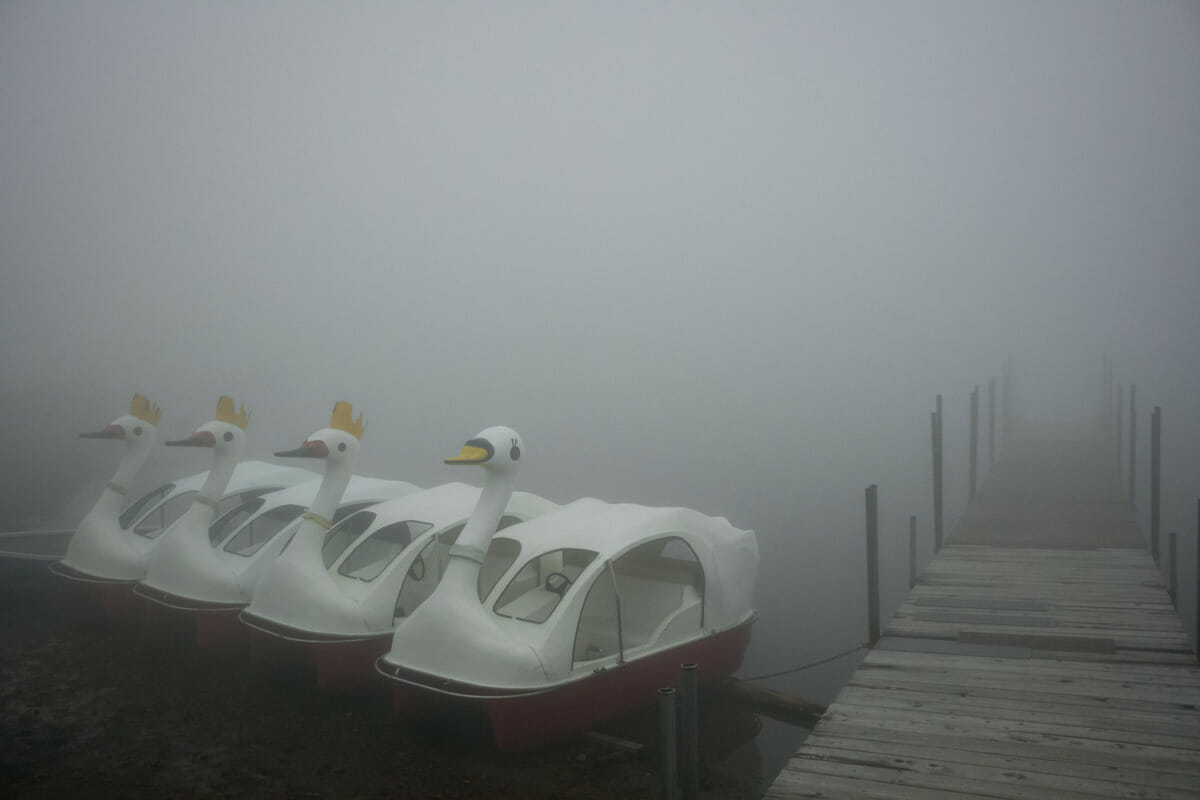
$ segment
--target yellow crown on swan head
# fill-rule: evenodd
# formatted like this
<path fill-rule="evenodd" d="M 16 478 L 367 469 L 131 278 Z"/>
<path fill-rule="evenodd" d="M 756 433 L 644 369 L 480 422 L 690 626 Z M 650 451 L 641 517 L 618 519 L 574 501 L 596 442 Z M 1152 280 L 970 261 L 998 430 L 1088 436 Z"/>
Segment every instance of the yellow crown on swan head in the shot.
<path fill-rule="evenodd" d="M 246 411 L 244 405 L 242 405 L 239 412 L 235 413 L 233 399 L 228 396 L 221 396 L 219 400 L 217 408 L 216 421 L 232 424 L 237 426 L 245 430 L 250 419 L 250 413 Z"/>
<path fill-rule="evenodd" d="M 363 414 L 360 410 L 357 420 L 353 419 L 353 409 L 352 404 L 346 401 L 337 401 L 332 412 L 330 427 L 347 432 L 361 440 L 361 436 L 365 430 L 365 424 L 363 420 Z"/>
<path fill-rule="evenodd" d="M 130 408 L 130 415 L 135 417 L 153 426 L 157 426 L 162 416 L 162 411 L 158 406 L 153 404 L 143 395 L 139 393 L 135 393 Z"/>

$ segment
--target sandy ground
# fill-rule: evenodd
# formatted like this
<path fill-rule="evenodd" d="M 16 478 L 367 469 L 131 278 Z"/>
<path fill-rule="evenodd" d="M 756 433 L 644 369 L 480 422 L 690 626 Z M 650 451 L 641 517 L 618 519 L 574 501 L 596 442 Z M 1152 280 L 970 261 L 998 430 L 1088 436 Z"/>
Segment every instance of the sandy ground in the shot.
<path fill-rule="evenodd" d="M 382 689 L 354 696 L 321 696 L 301 677 L 254 673 L 239 654 L 206 652 L 156 632 L 114 628 L 63 603 L 60 585 L 46 581 L 31 583 L 7 580 L 0 584 L 0 793 L 5 797 L 257 797 L 568 798 L 658 797 L 660 786 L 654 754 L 605 762 L 608 751 L 580 738 L 533 752 L 506 755 L 493 750 L 481 728 L 461 725 L 407 727 L 391 719 Z M 760 761 L 753 736 L 757 719 L 742 711 L 726 717 L 715 698 L 704 697 L 701 709 L 702 798 L 748 798 L 760 796 Z M 655 740 L 653 712 L 621 722 L 611 731 L 648 742 Z"/>

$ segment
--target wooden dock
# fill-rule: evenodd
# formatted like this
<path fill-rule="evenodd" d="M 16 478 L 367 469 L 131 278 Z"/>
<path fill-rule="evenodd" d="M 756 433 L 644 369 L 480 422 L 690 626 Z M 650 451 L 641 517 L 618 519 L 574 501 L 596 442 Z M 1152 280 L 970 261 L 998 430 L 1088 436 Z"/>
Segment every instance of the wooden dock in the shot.
<path fill-rule="evenodd" d="M 1082 437 L 1054 442 L 1040 437 L 1011 444 L 960 523 L 813 732 L 768 790 L 766 797 L 877 798 L 1200 798 L 1200 666 L 1118 483 L 1111 448 Z"/>

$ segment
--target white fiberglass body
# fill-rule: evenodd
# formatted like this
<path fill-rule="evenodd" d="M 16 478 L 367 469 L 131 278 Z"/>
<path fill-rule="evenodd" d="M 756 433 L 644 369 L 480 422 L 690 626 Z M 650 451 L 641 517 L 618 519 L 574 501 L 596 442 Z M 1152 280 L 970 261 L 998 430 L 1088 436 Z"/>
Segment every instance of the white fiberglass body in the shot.
<path fill-rule="evenodd" d="M 749 624 L 754 618 L 752 600 L 759 556 L 753 532 L 736 529 L 727 521 L 686 509 L 617 505 L 587 498 L 503 532 L 520 547 L 519 555 L 480 604 L 477 585 L 486 552 L 512 489 L 524 446 L 515 430 L 499 427 L 486 429 L 465 445 L 460 455 L 446 463 L 477 464 L 487 471 L 486 485 L 435 592 L 394 631 L 391 651 L 379 661 L 379 672 L 398 680 L 457 684 L 469 691 L 542 691 L 711 636 Z"/>
<path fill-rule="evenodd" d="M 394 636 L 392 651 L 382 661 L 471 686 L 504 689 L 543 689 L 744 624 L 754 617 L 753 598 L 758 559 L 755 534 L 689 509 L 606 503 L 591 498 L 576 501 L 552 513 L 503 532 L 520 546 L 520 555 L 481 604 L 462 604 L 457 597 L 431 598 Z"/>
<path fill-rule="evenodd" d="M 205 606 L 241 607 L 249 602 L 263 573 L 290 541 L 301 521 L 301 517 L 317 496 L 323 479 L 315 478 L 278 491 L 248 499 L 222 514 L 204 532 L 194 531 L 188 536 L 173 536 L 154 552 L 142 586 L 155 590 L 150 596 L 168 603 L 183 601 Z M 335 521 L 376 503 L 418 491 L 417 487 L 404 482 L 353 476 L 333 516 Z"/>
<path fill-rule="evenodd" d="M 146 435 L 134 444 L 94 509 L 81 524 L 61 563 L 70 577 L 108 581 L 135 581 L 144 577 L 153 551 L 163 542 L 184 531 L 208 527 L 224 502 L 231 505 L 245 494 L 276 490 L 314 477 L 311 472 L 258 462 L 236 463 L 249 417 L 243 408 L 241 413 L 234 412 L 232 399 L 223 396 L 218 403 L 217 419 L 199 428 L 187 439 L 167 444 L 206 447 L 215 450 L 215 463 L 187 496 L 186 510 L 164 529 L 146 530 L 141 521 L 153 514 L 152 510 L 138 520 L 126 519 L 136 514 L 118 514 L 120 501 L 126 492 L 125 485 L 144 459 L 150 445 Z M 120 418 L 105 431 L 110 431 L 127 418 Z M 182 487 L 177 483 L 172 490 L 179 498 Z M 141 421 L 131 416 L 132 424 Z M 134 436 L 139 426 L 133 425 Z"/>
<path fill-rule="evenodd" d="M 315 637 L 336 639 L 386 635 L 432 593 L 446 567 L 449 549 L 455 545 L 482 491 L 463 483 L 449 483 L 373 506 L 345 518 L 330 530 L 318 547 L 290 548 L 271 564 L 242 617 L 248 624 L 299 639 Z M 500 528 L 520 523 L 556 509 L 558 505 L 530 493 L 514 492 L 505 506 Z M 479 592 L 485 595 L 516 554 L 511 540 L 496 537 L 479 578 Z"/>

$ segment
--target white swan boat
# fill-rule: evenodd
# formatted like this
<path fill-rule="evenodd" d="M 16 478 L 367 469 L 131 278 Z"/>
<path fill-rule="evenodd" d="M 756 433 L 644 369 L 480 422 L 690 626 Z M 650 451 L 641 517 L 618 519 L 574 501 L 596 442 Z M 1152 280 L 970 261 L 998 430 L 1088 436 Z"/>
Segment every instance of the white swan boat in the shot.
<path fill-rule="evenodd" d="M 117 472 L 80 526 L 92 527 L 120 506 L 128 492 L 127 486 L 139 471 L 151 447 L 162 412 L 143 395 L 135 393 L 128 414 L 120 416 L 100 431 L 80 434 L 80 438 L 123 441 L 127 443 L 126 453 L 119 465 Z M 0 556 L 11 570 L 21 564 L 39 566 L 45 575 L 45 566 L 64 558 L 78 529 L 63 530 L 21 531 L 0 533 Z M 117 523 L 123 529 L 152 523 L 151 514 L 162 503 L 151 504 L 152 499 L 163 499 L 152 491 L 117 514 Z M 148 518 L 150 523 L 143 523 L 143 518 Z"/>
<path fill-rule="evenodd" d="M 700 680 L 708 683 L 739 668 L 755 617 L 752 601 L 759 555 L 754 533 L 688 509 L 619 505 L 584 498 L 534 520 L 505 529 L 504 535 L 517 543 L 520 553 L 480 604 L 477 589 L 486 550 L 511 492 L 523 445 L 511 428 L 489 428 L 470 441 L 450 463 L 479 464 L 487 470 L 487 483 L 434 593 L 394 630 L 391 650 L 377 662 L 377 671 L 392 682 L 396 713 L 413 717 L 452 702 L 482 707 L 490 719 L 495 743 L 502 749 L 521 749 L 554 740 L 653 701 L 657 688 L 674 683 L 680 663 L 697 662 Z"/>
<path fill-rule="evenodd" d="M 325 476 L 261 497 L 253 498 L 217 518 L 206 530 L 175 530 L 152 555 L 146 578 L 135 587 L 135 593 L 181 614 L 195 625 L 199 644 L 215 644 L 233 639 L 245 629 L 237 623 L 237 613 L 250 602 L 257 585 L 272 561 L 287 547 L 306 517 L 316 520 L 324 510 L 334 523 L 360 510 L 386 500 L 420 491 L 411 483 L 350 475 L 361 430 L 361 413 L 356 430 L 349 403 L 336 403 L 330 428 L 315 433 L 300 449 L 275 454 L 279 456 L 324 457 L 327 468 Z"/>
<path fill-rule="evenodd" d="M 374 662 L 391 647 L 393 630 L 431 594 L 446 566 L 449 550 L 455 545 L 481 493 L 479 488 L 452 482 L 375 505 L 344 519 L 324 535 L 312 529 L 273 564 L 240 619 L 257 634 L 252 640 L 261 660 L 299 660 L 314 667 L 318 684 L 324 690 L 345 690 L 364 686 L 374 679 Z M 493 537 L 479 577 L 477 597 L 485 596 L 516 556 L 518 548 L 510 538 Z M 529 493 L 513 492 L 498 523 L 500 529 L 532 519 L 559 506 Z"/>
<path fill-rule="evenodd" d="M 309 471 L 255 461 L 236 463 L 249 414 L 234 411 L 233 399 L 223 396 L 218 403 L 217 419 L 196 430 L 190 438 L 166 444 L 211 447 L 216 455 L 214 466 L 210 471 L 160 487 L 121 512 L 120 505 L 128 484 L 146 457 L 154 433 L 161 411 L 146 404 L 142 413 L 120 417 L 96 438 L 125 438 L 129 447 L 115 475 L 73 535 L 64 558 L 52 564 L 50 569 L 79 587 L 87 587 L 97 592 L 111 616 L 123 616 L 132 608 L 130 587 L 145 576 L 151 554 L 159 544 L 181 529 L 207 528 L 216 514 L 262 494 L 315 478 Z"/>

